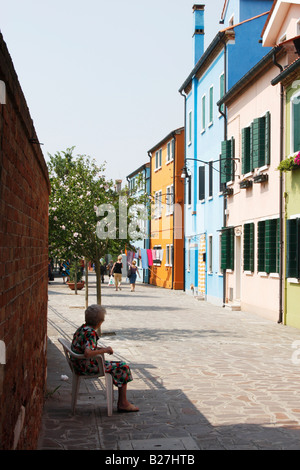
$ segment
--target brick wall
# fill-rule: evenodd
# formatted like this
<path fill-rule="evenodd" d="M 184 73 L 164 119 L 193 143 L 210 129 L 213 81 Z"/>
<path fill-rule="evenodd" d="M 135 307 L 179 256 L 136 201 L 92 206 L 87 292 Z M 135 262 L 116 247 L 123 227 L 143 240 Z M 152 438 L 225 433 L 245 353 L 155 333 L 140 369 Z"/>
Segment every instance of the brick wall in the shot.
<path fill-rule="evenodd" d="M 2 348 L 2 362 L 0 356 L 0 450 L 17 449 L 36 449 L 44 400 L 46 381 L 46 355 L 47 295 L 48 282 L 47 275 L 48 253 L 48 199 L 50 190 L 46 164 L 39 144 L 33 143 L 32 139 L 37 139 L 31 117 L 10 56 L 3 38 L 0 33 L 0 78 L 6 85 L 6 104 L 0 104 L 0 340 Z M 5 361 L 3 357 L 3 347 L 5 351 Z"/>

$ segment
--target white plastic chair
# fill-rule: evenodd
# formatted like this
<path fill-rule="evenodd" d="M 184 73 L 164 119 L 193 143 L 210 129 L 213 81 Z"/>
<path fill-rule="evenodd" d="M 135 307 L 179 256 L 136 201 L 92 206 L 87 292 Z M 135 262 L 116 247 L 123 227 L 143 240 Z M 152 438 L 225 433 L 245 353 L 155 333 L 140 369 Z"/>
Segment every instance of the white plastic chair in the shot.
<path fill-rule="evenodd" d="M 105 383 L 107 403 L 107 410 L 108 416 L 112 416 L 113 402 L 113 383 L 111 374 L 105 373 L 104 360 L 104 356 L 102 353 L 94 357 L 98 361 L 99 367 L 99 373 L 94 375 L 79 375 L 75 373 L 72 362 L 70 358 L 71 356 L 78 359 L 82 359 L 86 357 L 82 354 L 78 354 L 74 353 L 71 349 L 71 343 L 62 338 L 59 338 L 58 341 L 62 344 L 65 355 L 70 368 L 72 372 L 72 399 L 71 406 L 72 412 L 74 415 L 77 401 L 78 393 L 80 385 L 80 379 L 94 379 L 98 377 L 105 377 Z"/>

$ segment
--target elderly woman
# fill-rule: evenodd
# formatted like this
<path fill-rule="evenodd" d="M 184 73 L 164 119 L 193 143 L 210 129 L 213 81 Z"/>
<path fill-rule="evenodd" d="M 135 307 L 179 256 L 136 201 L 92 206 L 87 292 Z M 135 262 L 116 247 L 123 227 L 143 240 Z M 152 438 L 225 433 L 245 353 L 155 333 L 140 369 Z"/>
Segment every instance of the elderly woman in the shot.
<path fill-rule="evenodd" d="M 85 324 L 78 328 L 74 335 L 71 348 L 76 354 L 84 354 L 85 359 L 80 359 L 72 358 L 73 365 L 76 373 L 80 375 L 92 375 L 99 373 L 99 367 L 95 356 L 104 353 L 113 354 L 112 347 L 97 347 L 97 342 L 99 338 L 96 331 L 101 326 L 105 319 L 106 309 L 98 305 L 90 305 L 85 312 Z M 127 385 L 132 379 L 130 367 L 125 362 L 105 361 L 105 371 L 111 374 L 114 385 L 118 387 L 118 412 L 130 412 L 139 411 L 139 408 L 130 403 L 127 398 Z"/>
<path fill-rule="evenodd" d="M 121 291 L 121 287 L 120 287 L 122 279 L 122 270 L 123 266 L 122 261 L 122 255 L 119 255 L 117 260 L 118 261 L 114 263 L 113 270 L 116 289 L 117 292 L 119 288 Z"/>

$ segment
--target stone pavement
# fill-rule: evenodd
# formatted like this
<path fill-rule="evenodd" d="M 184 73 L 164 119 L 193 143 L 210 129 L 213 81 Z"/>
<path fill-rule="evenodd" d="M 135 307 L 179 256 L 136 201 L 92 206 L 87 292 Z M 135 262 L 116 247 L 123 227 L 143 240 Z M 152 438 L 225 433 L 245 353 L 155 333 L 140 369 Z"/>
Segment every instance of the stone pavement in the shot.
<path fill-rule="evenodd" d="M 131 366 L 134 379 L 128 386 L 128 398 L 141 409 L 138 413 L 118 414 L 115 400 L 113 417 L 107 417 L 105 395 L 98 381 L 82 381 L 75 416 L 71 415 L 71 374 L 58 341 L 59 336 L 71 340 L 75 329 L 84 322 L 85 289 L 76 295 L 63 284 L 61 279 L 56 279 L 49 287 L 47 396 L 44 410 L 38 450 L 157 450 L 285 450 L 300 449 L 300 404 L 299 400 L 300 344 L 300 331 L 245 312 L 233 312 L 195 299 L 181 291 L 175 291 L 138 284 L 133 294 L 126 284 L 119 293 L 106 284 L 102 285 L 102 303 L 107 309 L 106 321 L 103 325 L 101 343 L 112 346 L 115 355 L 106 359 L 125 359 Z M 89 304 L 96 303 L 94 274 L 89 274 Z M 68 376 L 68 380 L 61 380 L 64 375 Z"/>

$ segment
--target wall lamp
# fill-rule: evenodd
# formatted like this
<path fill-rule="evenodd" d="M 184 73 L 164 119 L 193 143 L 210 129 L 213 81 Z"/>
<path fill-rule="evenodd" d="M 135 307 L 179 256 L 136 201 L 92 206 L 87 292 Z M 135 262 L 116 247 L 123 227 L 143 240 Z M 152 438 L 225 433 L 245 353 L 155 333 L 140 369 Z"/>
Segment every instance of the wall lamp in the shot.
<path fill-rule="evenodd" d="M 181 178 L 183 179 L 192 177 L 191 176 L 188 172 L 186 165 L 182 168 L 181 173 Z M 185 162 L 188 160 L 197 161 L 203 163 L 207 165 L 210 163 L 213 163 L 220 162 L 220 159 L 213 161 L 208 162 L 206 161 L 201 160 L 192 158 L 187 158 L 186 157 Z M 226 159 L 227 163 L 229 161 L 240 161 L 240 159 L 238 158 L 232 158 L 230 159 Z M 212 168 L 220 173 L 224 173 L 223 172 L 216 168 L 212 166 Z"/>

